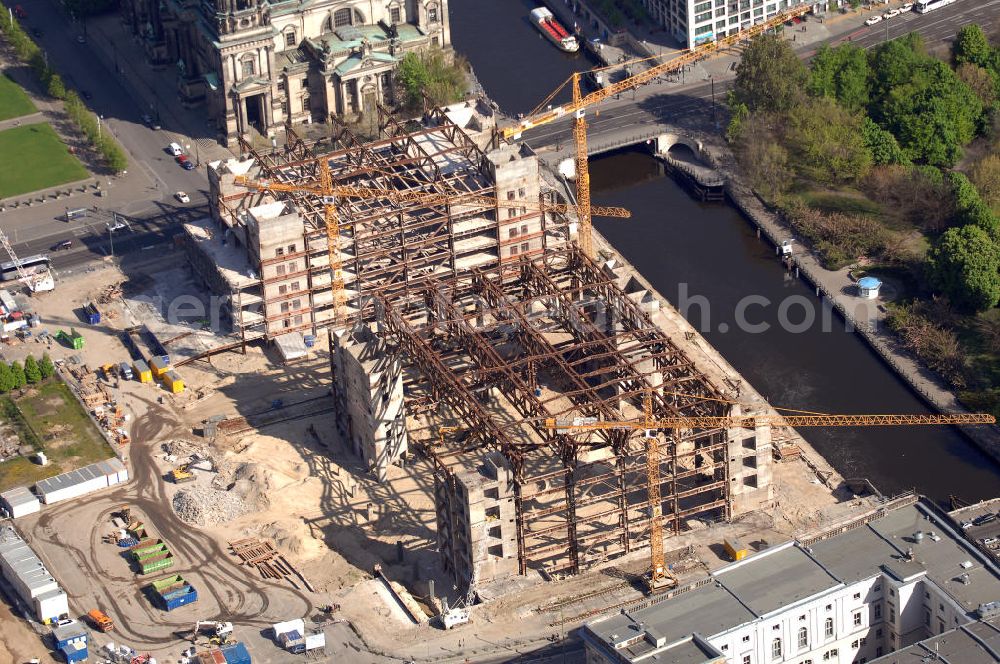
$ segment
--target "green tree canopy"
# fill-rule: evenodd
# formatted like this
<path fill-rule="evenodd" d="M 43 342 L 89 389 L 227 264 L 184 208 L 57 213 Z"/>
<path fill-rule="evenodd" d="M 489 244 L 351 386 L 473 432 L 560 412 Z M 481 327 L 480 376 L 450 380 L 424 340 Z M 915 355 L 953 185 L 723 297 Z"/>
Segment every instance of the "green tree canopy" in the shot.
<path fill-rule="evenodd" d="M 974 24 L 964 26 L 960 29 L 953 44 L 953 54 L 956 65 L 971 63 L 984 68 L 989 68 L 993 55 L 993 50 L 981 26 Z"/>
<path fill-rule="evenodd" d="M 39 368 L 42 378 L 46 379 L 55 374 L 55 368 L 51 358 L 48 352 L 45 352 L 42 357 L 39 363 Z"/>
<path fill-rule="evenodd" d="M 19 361 L 14 361 L 10 367 L 14 382 L 14 388 L 20 388 L 26 385 L 27 381 L 24 369 L 22 365 Z"/>
<path fill-rule="evenodd" d="M 880 127 L 865 115 L 861 127 L 861 135 L 865 145 L 871 153 L 873 165 L 909 164 L 909 160 L 904 153 L 893 135 Z"/>
<path fill-rule="evenodd" d="M 427 95 L 433 104 L 446 105 L 461 99 L 467 90 L 466 65 L 463 59 L 458 58 L 452 59 L 446 56 L 443 50 L 439 48 L 417 54 L 412 51 L 404 55 L 396 72 L 396 76 L 406 93 L 405 105 L 413 110 L 423 107 L 423 94 Z"/>
<path fill-rule="evenodd" d="M 29 384 L 34 384 L 39 382 L 42 378 L 39 366 L 37 361 L 31 354 L 25 359 L 24 366 L 24 370 L 26 379 Z"/>
<path fill-rule="evenodd" d="M 982 198 L 976 187 L 963 173 L 952 171 L 946 174 L 954 196 L 956 213 L 955 220 L 956 225 L 974 225 L 985 231 L 996 240 L 1000 240 L 1000 219 L 992 211 L 989 206 Z"/>
<path fill-rule="evenodd" d="M 857 111 L 866 108 L 869 102 L 869 80 L 871 72 L 866 51 L 852 44 L 845 44 L 832 49 L 827 45 L 822 46 L 812 60 L 807 90 L 811 95 L 835 98 L 841 105 L 850 110 Z"/>
<path fill-rule="evenodd" d="M 909 81 L 893 88 L 881 103 L 882 125 L 894 134 L 908 157 L 938 166 L 951 166 L 961 157 L 962 147 L 971 141 L 980 125 L 983 111 L 982 103 L 972 90 L 942 61 L 924 62 L 914 73 Z"/>
<path fill-rule="evenodd" d="M 925 52 L 922 39 L 919 34 L 912 33 L 903 37 L 886 42 L 871 51 L 869 55 L 869 61 L 872 73 L 872 87 L 870 91 L 872 100 L 881 100 L 894 88 L 910 81 L 915 71 L 930 59 Z M 879 120 L 877 112 L 874 119 Z M 873 110 L 878 110 L 877 105 Z"/>
<path fill-rule="evenodd" d="M 985 156 L 974 165 L 970 172 L 970 177 L 982 199 L 996 211 L 1000 214 L 1000 154 L 993 153 Z"/>
<path fill-rule="evenodd" d="M 0 393 L 6 393 L 15 388 L 15 381 L 10 366 L 5 362 L 0 362 Z"/>
<path fill-rule="evenodd" d="M 817 182 L 830 183 L 853 181 L 867 173 L 872 163 L 872 155 L 865 144 L 861 116 L 853 114 L 836 103 L 831 97 L 821 97 L 808 100 L 794 107 L 787 115 L 786 136 L 796 161 L 807 175 Z"/>
<path fill-rule="evenodd" d="M 734 86 L 734 100 L 746 105 L 750 111 L 781 112 L 789 110 L 800 97 L 808 75 L 805 67 L 793 51 L 789 43 L 775 35 L 765 34 L 754 38 L 747 47 L 737 68 Z"/>
<path fill-rule="evenodd" d="M 959 65 L 955 72 L 958 78 L 970 87 L 986 108 L 994 104 L 998 95 L 998 81 L 995 75 L 988 70 L 975 64 L 967 62 Z"/>
<path fill-rule="evenodd" d="M 986 232 L 976 226 L 969 225 L 947 230 L 928 254 L 928 267 L 932 284 L 949 298 L 956 306 L 975 311 L 983 311 L 996 305 L 1000 295 L 1000 250 Z"/>

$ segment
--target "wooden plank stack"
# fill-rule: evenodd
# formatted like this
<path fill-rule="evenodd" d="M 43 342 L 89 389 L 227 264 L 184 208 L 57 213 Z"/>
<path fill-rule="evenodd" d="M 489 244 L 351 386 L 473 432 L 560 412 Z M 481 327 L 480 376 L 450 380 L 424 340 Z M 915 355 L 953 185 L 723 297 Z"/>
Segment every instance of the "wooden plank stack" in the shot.
<path fill-rule="evenodd" d="M 228 543 L 233 554 L 240 558 L 243 564 L 257 569 L 263 579 L 286 580 L 298 590 L 299 586 L 293 577 L 298 577 L 307 588 L 312 592 L 312 587 L 298 571 L 278 552 L 270 541 L 261 540 L 257 538 L 246 538 Z"/>

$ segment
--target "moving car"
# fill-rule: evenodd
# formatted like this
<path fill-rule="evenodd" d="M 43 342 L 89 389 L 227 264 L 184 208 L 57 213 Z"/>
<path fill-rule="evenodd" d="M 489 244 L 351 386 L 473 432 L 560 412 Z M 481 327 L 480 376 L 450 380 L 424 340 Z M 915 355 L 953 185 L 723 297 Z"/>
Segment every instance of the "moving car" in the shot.
<path fill-rule="evenodd" d="M 186 193 L 182 191 L 178 191 L 175 196 L 178 201 L 182 203 L 190 203 L 190 197 Z"/>
<path fill-rule="evenodd" d="M 869 26 L 875 25 L 883 20 L 883 17 L 879 15 L 875 15 L 868 18 L 864 23 Z"/>
<path fill-rule="evenodd" d="M 52 246 L 50 250 L 54 252 L 62 250 L 68 250 L 72 248 L 73 244 L 73 240 L 64 240 L 59 242 Z"/>

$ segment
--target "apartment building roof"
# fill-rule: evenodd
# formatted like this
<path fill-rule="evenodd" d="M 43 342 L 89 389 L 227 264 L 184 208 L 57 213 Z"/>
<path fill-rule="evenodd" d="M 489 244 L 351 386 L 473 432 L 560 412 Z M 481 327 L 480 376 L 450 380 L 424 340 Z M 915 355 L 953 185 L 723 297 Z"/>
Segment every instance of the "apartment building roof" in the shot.
<path fill-rule="evenodd" d="M 1000 660 L 1000 616 L 986 621 L 979 621 L 953 629 L 871 661 L 871 664 L 922 664 L 928 662 L 936 662 L 940 664 L 997 664 Z"/>

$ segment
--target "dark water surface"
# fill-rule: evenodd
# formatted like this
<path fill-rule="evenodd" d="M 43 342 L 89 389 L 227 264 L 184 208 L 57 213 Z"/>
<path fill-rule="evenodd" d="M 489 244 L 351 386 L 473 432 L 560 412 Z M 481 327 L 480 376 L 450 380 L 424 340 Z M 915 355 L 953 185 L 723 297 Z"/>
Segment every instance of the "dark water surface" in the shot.
<path fill-rule="evenodd" d="M 702 295 L 711 306 L 689 308 L 687 317 L 700 329 L 708 312 L 708 328 L 702 333 L 753 386 L 777 406 L 834 413 L 927 413 L 927 408 L 857 335 L 844 331 L 843 322 L 836 318 L 826 333 L 819 322 L 800 333 L 785 332 L 778 323 L 781 302 L 789 302 L 785 318 L 796 324 L 804 319 L 803 302 L 817 303 L 813 292 L 800 281 L 788 277 L 775 257 L 773 248 L 758 239 L 740 214 L 730 206 L 698 204 L 662 172 L 660 164 L 638 149 L 591 160 L 595 203 L 625 206 L 634 212 L 631 220 L 595 220 L 596 226 L 662 295 L 678 307 L 682 285 L 689 298 Z M 940 501 L 954 494 L 968 501 L 1000 495 L 1000 467 L 953 429 L 940 427 L 802 429 L 802 433 L 846 478 L 868 477 L 886 494 L 912 488 Z M 452 37 L 455 48 L 468 58 L 487 93 L 507 113 L 529 112 L 574 71 L 588 70 L 594 65 L 587 54 L 563 54 L 541 36 L 527 20 L 528 11 L 539 4 L 530 0 L 453 0 L 450 4 Z M 747 306 L 745 320 L 771 325 L 766 332 L 750 333 L 738 330 L 736 307 L 747 295 L 768 298 L 769 306 Z"/>

